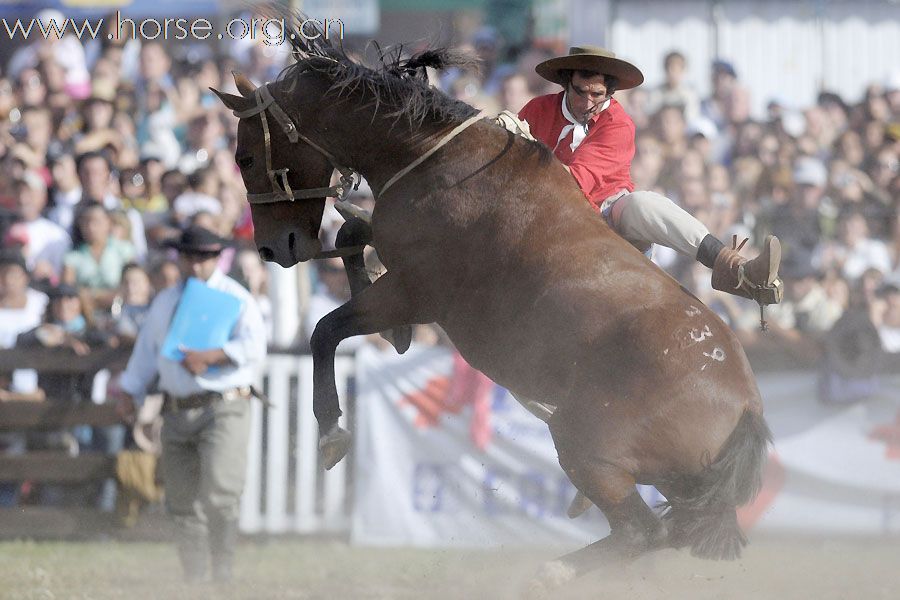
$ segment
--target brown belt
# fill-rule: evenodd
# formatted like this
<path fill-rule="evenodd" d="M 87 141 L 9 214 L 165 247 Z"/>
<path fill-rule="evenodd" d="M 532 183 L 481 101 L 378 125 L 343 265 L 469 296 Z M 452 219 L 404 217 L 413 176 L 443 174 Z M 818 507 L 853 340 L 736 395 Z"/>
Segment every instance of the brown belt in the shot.
<path fill-rule="evenodd" d="M 244 387 L 236 388 L 222 392 L 208 391 L 186 396 L 178 397 L 165 393 L 164 398 L 163 411 L 168 412 L 207 407 L 215 403 L 222 401 L 229 401 L 237 399 L 250 399 L 253 395 L 252 389 L 249 385 Z"/>

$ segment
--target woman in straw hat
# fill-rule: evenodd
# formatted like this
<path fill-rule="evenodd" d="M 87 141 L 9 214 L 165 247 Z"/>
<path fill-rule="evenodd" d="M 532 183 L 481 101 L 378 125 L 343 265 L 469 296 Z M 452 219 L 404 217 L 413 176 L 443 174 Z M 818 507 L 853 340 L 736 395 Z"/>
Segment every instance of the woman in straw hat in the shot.
<path fill-rule="evenodd" d="M 532 134 L 550 148 L 573 176 L 589 201 L 616 232 L 639 248 L 647 251 L 653 243 L 665 245 L 693 258 L 712 269 L 712 285 L 716 289 L 752 299 L 762 305 L 780 302 L 784 286 L 778 276 L 781 253 L 780 244 L 774 236 L 767 237 L 761 255 L 749 261 L 740 256 L 737 248 L 729 248 L 711 234 L 707 227 L 665 197 L 651 191 L 635 191 L 630 175 L 631 161 L 635 152 L 635 127 L 630 117 L 612 96 L 616 90 L 635 88 L 643 82 L 643 76 L 638 68 L 602 48 L 591 46 L 571 47 L 568 55 L 550 59 L 537 65 L 536 72 L 542 77 L 563 87 L 563 92 L 536 97 L 519 112 L 519 117 L 528 122 Z"/>

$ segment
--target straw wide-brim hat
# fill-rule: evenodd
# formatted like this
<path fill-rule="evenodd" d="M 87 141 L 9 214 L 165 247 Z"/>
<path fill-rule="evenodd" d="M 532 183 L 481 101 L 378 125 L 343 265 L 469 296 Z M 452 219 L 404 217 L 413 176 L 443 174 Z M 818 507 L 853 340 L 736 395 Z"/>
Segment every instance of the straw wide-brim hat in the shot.
<path fill-rule="evenodd" d="M 562 72 L 568 70 L 586 70 L 614 76 L 620 80 L 617 89 L 622 90 L 637 87 L 644 81 L 643 75 L 639 69 L 627 61 L 617 58 L 613 52 L 596 46 L 575 46 L 570 48 L 568 55 L 553 58 L 536 65 L 535 70 L 538 75 L 552 82 L 565 86 L 566 80 Z"/>

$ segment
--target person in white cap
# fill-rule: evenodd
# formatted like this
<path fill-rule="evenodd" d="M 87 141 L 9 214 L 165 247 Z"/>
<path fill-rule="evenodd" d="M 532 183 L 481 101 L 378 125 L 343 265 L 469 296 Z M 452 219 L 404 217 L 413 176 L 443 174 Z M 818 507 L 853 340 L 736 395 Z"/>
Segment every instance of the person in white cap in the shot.
<path fill-rule="evenodd" d="M 766 237 L 760 256 L 748 261 L 739 254 L 740 247 L 729 248 L 711 234 L 706 226 L 665 197 L 651 191 L 636 191 L 630 175 L 631 162 L 635 152 L 635 127 L 630 117 L 612 96 L 616 90 L 635 88 L 643 82 L 643 75 L 637 67 L 616 57 L 612 52 L 595 46 L 571 47 L 569 54 L 542 62 L 534 68 L 540 76 L 563 87 L 563 92 L 536 97 L 520 111 L 519 117 L 528 122 L 532 135 L 552 149 L 555 156 L 566 166 L 591 204 L 617 233 L 646 253 L 654 242 L 666 246 L 697 260 L 712 270 L 712 285 L 715 289 L 752 299 L 762 305 L 781 302 L 784 286 L 778 276 L 781 253 L 779 241 L 773 236 Z"/>

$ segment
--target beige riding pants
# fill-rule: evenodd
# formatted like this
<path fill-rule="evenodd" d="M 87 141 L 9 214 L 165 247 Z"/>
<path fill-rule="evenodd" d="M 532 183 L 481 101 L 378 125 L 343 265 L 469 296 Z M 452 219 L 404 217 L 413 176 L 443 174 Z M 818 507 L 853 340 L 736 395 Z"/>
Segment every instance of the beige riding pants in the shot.
<path fill-rule="evenodd" d="M 709 232 L 708 228 L 665 196 L 651 191 L 637 191 L 629 193 L 624 191 L 605 200 L 601 206 L 601 213 L 610 225 L 618 234 L 641 250 L 646 252 L 653 243 L 669 247 L 691 258 L 696 258 L 700 243 Z"/>
<path fill-rule="evenodd" d="M 239 499 L 244 486 L 251 418 L 250 400 L 240 398 L 229 401 L 219 402 L 207 407 L 165 413 L 162 431 L 162 468 L 167 509 L 179 527 L 205 533 L 208 523 L 213 526 L 218 522 L 236 521 L 239 515 Z"/>

